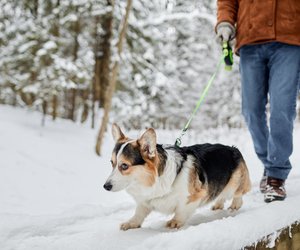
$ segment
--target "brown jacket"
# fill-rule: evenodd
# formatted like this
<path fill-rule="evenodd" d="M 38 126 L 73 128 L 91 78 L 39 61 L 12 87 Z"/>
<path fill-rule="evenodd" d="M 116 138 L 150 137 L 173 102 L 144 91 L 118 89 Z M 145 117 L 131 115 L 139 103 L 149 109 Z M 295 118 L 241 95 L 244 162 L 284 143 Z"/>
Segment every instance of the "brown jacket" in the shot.
<path fill-rule="evenodd" d="M 236 52 L 242 46 L 248 44 L 262 43 L 272 41 L 277 41 L 294 45 L 300 45 L 300 0 L 218 0 L 217 20 L 217 24 L 223 21 L 227 21 L 236 26 L 237 31 L 236 36 Z"/>

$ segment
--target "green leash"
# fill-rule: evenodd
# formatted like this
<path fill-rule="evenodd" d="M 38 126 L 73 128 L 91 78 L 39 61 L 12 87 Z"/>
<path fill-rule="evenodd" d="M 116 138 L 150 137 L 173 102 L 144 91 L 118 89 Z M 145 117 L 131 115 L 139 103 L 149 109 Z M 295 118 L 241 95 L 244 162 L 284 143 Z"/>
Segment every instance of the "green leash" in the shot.
<path fill-rule="evenodd" d="M 175 146 L 180 146 L 182 141 L 182 138 L 185 134 L 191 122 L 195 116 L 201 104 L 205 98 L 222 64 L 225 63 L 225 70 L 231 71 L 230 70 L 232 69 L 233 61 L 233 53 L 231 48 L 227 42 L 223 43 L 223 53 L 220 59 L 216 69 L 215 71 L 209 80 L 205 88 L 197 102 L 197 103 L 189 119 L 183 129 L 180 136 L 176 139 L 175 144 Z"/>

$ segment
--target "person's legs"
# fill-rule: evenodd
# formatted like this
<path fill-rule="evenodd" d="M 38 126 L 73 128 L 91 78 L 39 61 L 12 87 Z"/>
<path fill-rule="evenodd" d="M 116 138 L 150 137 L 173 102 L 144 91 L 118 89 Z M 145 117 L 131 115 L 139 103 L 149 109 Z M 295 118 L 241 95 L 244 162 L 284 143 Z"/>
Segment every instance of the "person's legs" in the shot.
<path fill-rule="evenodd" d="M 256 154 L 262 162 L 264 166 L 268 165 L 268 144 L 269 130 L 267 124 L 266 108 L 268 93 L 269 70 L 267 66 L 267 62 L 262 45 L 252 45 L 248 46 L 245 46 L 240 49 L 240 69 L 242 84 L 242 111 L 253 141 Z"/>
<path fill-rule="evenodd" d="M 296 104 L 299 87 L 300 67 L 300 46 L 295 46 L 279 43 L 269 43 L 271 44 L 266 44 L 269 55 L 269 60 L 268 65 L 270 73 L 269 82 L 270 108 L 270 131 L 268 143 L 268 158 L 265 166 L 267 176 L 284 180 L 287 179 L 291 166 L 289 159 L 293 149 L 293 123 L 296 116 Z"/>

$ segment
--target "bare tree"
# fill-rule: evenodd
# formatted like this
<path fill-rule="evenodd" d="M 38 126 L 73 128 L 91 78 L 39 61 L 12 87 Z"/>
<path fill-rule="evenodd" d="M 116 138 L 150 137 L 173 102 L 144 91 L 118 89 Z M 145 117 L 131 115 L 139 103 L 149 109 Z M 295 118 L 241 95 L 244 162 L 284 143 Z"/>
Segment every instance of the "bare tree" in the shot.
<path fill-rule="evenodd" d="M 94 70 L 93 91 L 93 104 L 92 111 L 93 109 L 92 120 L 92 128 L 94 127 L 95 119 L 95 103 L 98 99 L 99 103 L 99 107 L 104 107 L 105 101 L 106 100 L 105 96 L 107 89 L 109 85 L 110 77 L 111 51 L 111 40 L 113 32 L 113 16 L 115 1 L 113 0 L 107 0 L 107 8 L 110 10 L 101 17 L 97 16 L 95 20 L 95 49 L 95 66 Z M 103 32 L 99 34 L 98 27 L 100 22 Z"/>
<path fill-rule="evenodd" d="M 102 19 L 102 27 L 105 27 L 105 31 L 101 37 L 100 38 L 100 46 L 102 50 L 101 53 L 98 58 L 99 62 L 98 66 L 99 66 L 99 76 L 97 85 L 99 85 L 99 104 L 100 108 L 105 106 L 106 97 L 105 96 L 109 85 L 110 77 L 110 72 L 111 54 L 111 50 L 110 48 L 112 35 L 113 33 L 113 18 L 114 0 L 107 0 L 108 6 L 112 7 L 112 10 L 107 13 Z"/>
<path fill-rule="evenodd" d="M 96 153 L 101 156 L 101 149 L 104 136 L 107 126 L 109 119 L 109 113 L 111 109 L 112 100 L 113 94 L 115 90 L 119 69 L 119 61 L 115 61 L 112 70 L 110 77 L 109 85 L 106 92 L 104 106 L 104 113 L 102 119 L 101 126 L 98 134 L 96 146 Z M 128 20 L 132 4 L 132 0 L 127 0 L 126 10 L 125 15 L 122 22 L 120 23 L 121 27 L 117 44 L 117 49 L 119 57 L 120 58 L 123 48 L 123 40 L 124 40 L 128 24 Z"/>
<path fill-rule="evenodd" d="M 92 83 L 92 87 L 91 91 L 92 95 L 92 108 L 91 106 L 92 112 L 91 127 L 94 128 L 95 124 L 95 104 L 98 98 L 99 94 L 99 83 L 98 85 L 99 79 L 99 67 L 100 61 L 99 59 L 101 51 L 100 46 L 98 30 L 98 26 L 100 22 L 100 16 L 96 16 L 94 23 L 94 40 L 95 38 L 94 49 L 95 61 L 94 70 L 94 74 Z"/>

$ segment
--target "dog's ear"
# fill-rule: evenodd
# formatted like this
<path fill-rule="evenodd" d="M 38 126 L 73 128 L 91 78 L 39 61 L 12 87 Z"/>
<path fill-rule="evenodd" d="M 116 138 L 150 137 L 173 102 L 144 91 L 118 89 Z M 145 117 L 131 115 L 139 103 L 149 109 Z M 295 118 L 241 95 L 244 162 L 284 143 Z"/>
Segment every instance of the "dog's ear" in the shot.
<path fill-rule="evenodd" d="M 113 123 L 112 126 L 112 133 L 114 141 L 116 142 L 122 139 L 123 139 L 127 138 L 125 136 L 118 125 L 115 123 Z"/>
<path fill-rule="evenodd" d="M 153 128 L 148 128 L 140 138 L 138 141 L 138 145 L 139 144 L 141 148 L 141 152 L 142 156 L 145 156 L 149 158 L 150 159 L 154 158 L 156 154 L 156 134 Z"/>

